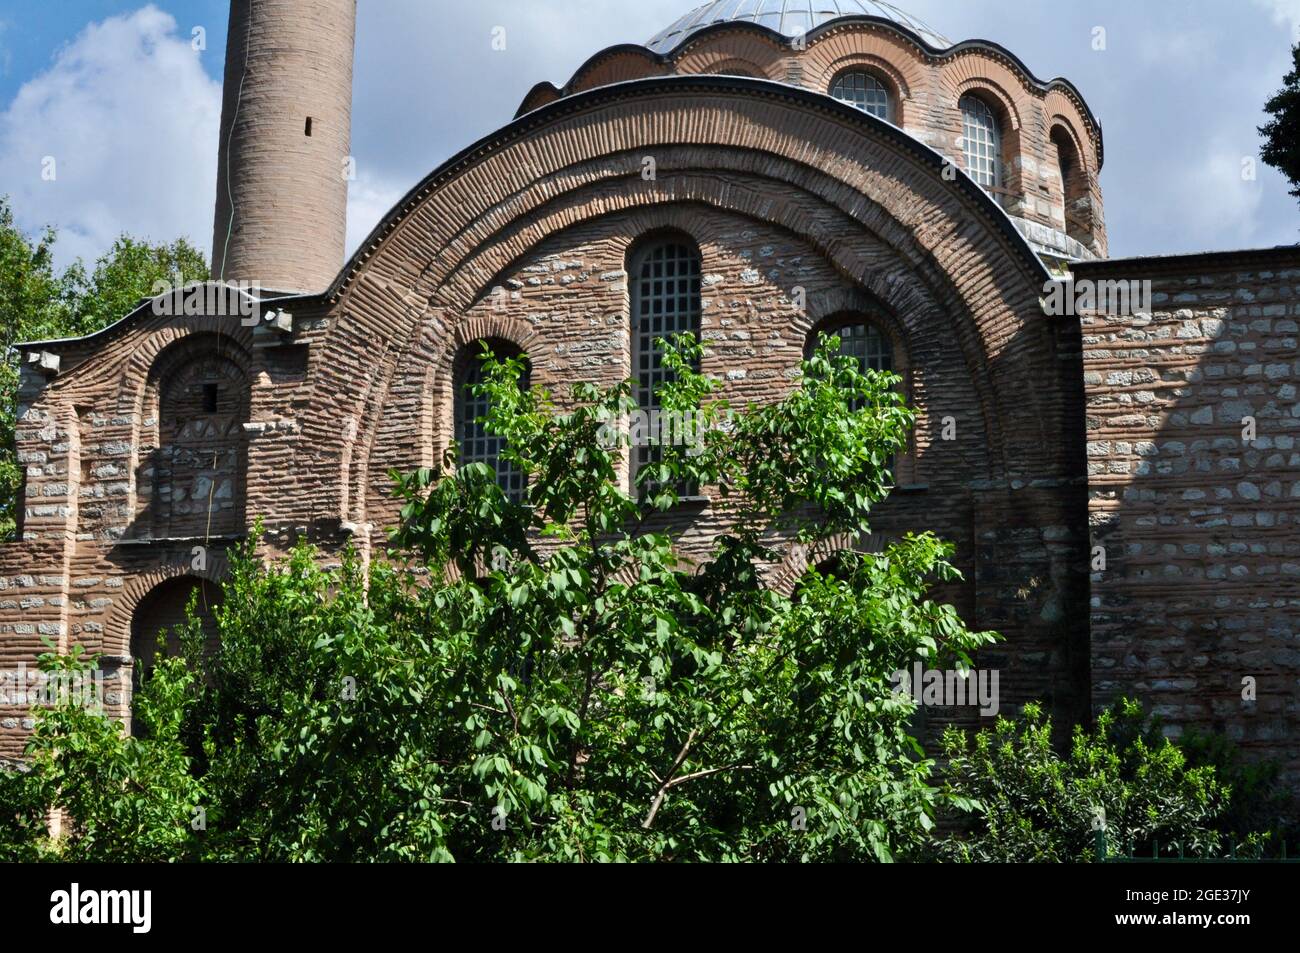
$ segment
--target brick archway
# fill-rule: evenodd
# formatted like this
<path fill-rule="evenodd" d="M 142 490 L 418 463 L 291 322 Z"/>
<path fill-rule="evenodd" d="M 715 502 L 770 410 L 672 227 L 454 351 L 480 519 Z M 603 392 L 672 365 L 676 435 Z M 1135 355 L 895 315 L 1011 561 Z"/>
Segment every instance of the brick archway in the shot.
<path fill-rule="evenodd" d="M 862 537 L 849 534 L 837 534 L 813 545 L 794 543 L 789 546 L 786 558 L 769 572 L 767 583 L 773 590 L 788 597 L 794 593 L 799 581 L 811 567 L 815 567 L 843 552 L 855 552 L 871 554 L 883 553 L 887 546 L 897 540 L 891 537 L 872 534 Z"/>
<path fill-rule="evenodd" d="M 323 365 L 348 366 L 360 334 L 375 353 L 366 393 L 347 392 L 351 407 L 340 415 L 358 422 L 353 440 L 341 438 L 339 400 L 312 402 L 331 411 L 304 419 L 302 447 L 338 446 L 348 512 L 362 525 L 368 464 L 395 387 L 435 387 L 446 346 L 429 351 L 431 325 L 445 340 L 463 314 L 539 244 L 567 230 L 590 226 L 607 214 L 634 212 L 668 220 L 700 207 L 722 210 L 781 227 L 806 242 L 847 278 L 900 314 L 925 309 L 949 322 L 980 400 L 982 423 L 998 473 L 1032 468 L 1050 457 L 1065 396 L 1035 383 L 1059 377 L 1053 334 L 1037 303 L 1046 272 L 1000 209 L 968 178 L 945 182 L 943 158 L 890 124 L 817 93 L 741 77 L 675 76 L 633 82 L 583 93 L 536 111 L 460 155 L 419 185 L 374 232 L 328 294 L 348 326 L 322 343 Z M 1004 408 L 1024 408 L 1023 418 L 1009 433 L 1003 425 Z M 418 359 L 429 376 L 417 384 L 404 383 Z M 641 177 L 646 154 L 658 159 L 655 180 Z M 859 252 L 867 243 L 888 250 L 872 258 Z M 318 384 L 339 392 L 333 379 Z"/>
<path fill-rule="evenodd" d="M 131 577 L 119 596 L 115 600 L 110 614 L 106 622 L 102 643 L 105 654 L 120 659 L 130 659 L 132 649 L 132 629 L 137 611 L 150 594 L 160 586 L 178 579 L 190 578 L 218 585 L 225 579 L 228 573 L 228 561 L 224 553 L 214 551 L 209 554 L 206 570 L 198 571 L 179 561 L 158 566 L 146 572 Z"/>

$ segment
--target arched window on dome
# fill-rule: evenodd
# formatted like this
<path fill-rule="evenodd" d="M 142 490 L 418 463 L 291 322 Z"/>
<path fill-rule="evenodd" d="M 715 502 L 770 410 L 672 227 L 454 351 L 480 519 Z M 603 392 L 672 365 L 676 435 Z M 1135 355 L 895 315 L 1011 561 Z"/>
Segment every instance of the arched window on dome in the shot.
<path fill-rule="evenodd" d="M 883 120 L 892 122 L 894 114 L 893 100 L 889 87 L 874 74 L 860 70 L 850 70 L 840 73 L 834 80 L 830 89 L 830 95 L 839 100 L 854 106 Z"/>
<path fill-rule="evenodd" d="M 1002 152 L 1002 134 L 1001 125 L 994 110 L 985 100 L 974 94 L 966 94 L 958 101 L 962 117 L 963 150 L 967 174 L 977 183 L 986 189 L 1000 202 L 1004 179 Z"/>
<path fill-rule="evenodd" d="M 662 450 L 657 437 L 672 430 L 659 419 L 659 400 L 656 390 L 672 378 L 663 361 L 663 353 L 654 342 L 682 333 L 700 334 L 702 305 L 701 294 L 702 263 L 700 253 L 686 236 L 671 236 L 646 243 L 633 251 L 629 264 L 633 375 L 636 382 L 635 399 L 649 425 L 633 429 L 633 445 L 631 449 L 631 485 L 635 491 L 637 475 L 642 467 L 662 460 Z M 679 496 L 698 494 L 697 486 L 678 487 Z"/>
<path fill-rule="evenodd" d="M 496 475 L 497 483 L 512 501 L 521 501 L 526 487 L 525 474 L 503 457 L 505 439 L 488 431 L 485 419 L 492 408 L 488 396 L 475 391 L 484 379 L 484 367 L 481 358 L 485 345 L 499 359 L 518 357 L 523 353 L 511 342 L 492 339 L 478 341 L 462 349 L 457 357 L 456 386 L 454 402 L 454 416 L 458 466 L 485 463 Z M 520 381 L 521 387 L 528 387 L 528 374 L 526 370 Z"/>

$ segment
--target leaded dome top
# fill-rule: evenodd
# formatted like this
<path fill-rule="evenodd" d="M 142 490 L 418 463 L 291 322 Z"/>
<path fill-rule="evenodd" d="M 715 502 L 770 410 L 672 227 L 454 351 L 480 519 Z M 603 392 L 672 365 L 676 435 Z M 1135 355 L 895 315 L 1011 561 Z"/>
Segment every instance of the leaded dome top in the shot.
<path fill-rule="evenodd" d="M 834 19 L 850 16 L 875 16 L 893 21 L 917 34 L 930 46 L 942 49 L 952 46 L 951 41 L 931 29 L 922 22 L 883 0 L 714 0 L 689 12 L 654 37 L 645 45 L 656 53 L 668 53 L 694 33 L 715 24 L 729 22 L 752 22 L 769 28 L 787 37 L 796 37 Z"/>

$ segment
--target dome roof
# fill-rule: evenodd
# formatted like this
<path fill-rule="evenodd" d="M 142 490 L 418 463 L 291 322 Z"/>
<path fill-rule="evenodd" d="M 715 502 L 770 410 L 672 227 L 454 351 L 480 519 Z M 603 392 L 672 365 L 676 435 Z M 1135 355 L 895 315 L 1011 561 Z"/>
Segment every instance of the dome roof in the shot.
<path fill-rule="evenodd" d="M 919 35 L 930 46 L 944 50 L 953 45 L 949 40 L 891 4 L 880 0 L 714 0 L 691 11 L 651 39 L 646 46 L 655 53 L 668 53 L 693 34 L 711 25 L 728 22 L 750 22 L 767 27 L 787 37 L 797 36 L 834 19 L 851 16 L 872 16 L 891 20 Z"/>

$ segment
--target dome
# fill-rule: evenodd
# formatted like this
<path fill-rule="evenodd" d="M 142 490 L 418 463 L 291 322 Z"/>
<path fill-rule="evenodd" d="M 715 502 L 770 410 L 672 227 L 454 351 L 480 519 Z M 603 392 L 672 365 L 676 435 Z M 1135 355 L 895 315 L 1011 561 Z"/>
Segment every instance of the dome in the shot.
<path fill-rule="evenodd" d="M 873 16 L 893 21 L 915 33 L 930 46 L 944 50 L 953 45 L 949 40 L 891 4 L 880 0 L 714 0 L 691 11 L 651 39 L 646 46 L 655 53 L 668 53 L 693 34 L 711 25 L 729 22 L 750 22 L 767 27 L 787 37 L 798 36 L 834 19 L 852 16 Z"/>

